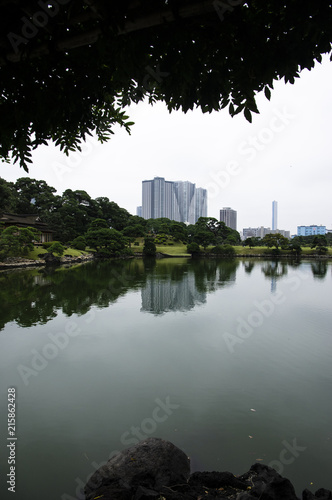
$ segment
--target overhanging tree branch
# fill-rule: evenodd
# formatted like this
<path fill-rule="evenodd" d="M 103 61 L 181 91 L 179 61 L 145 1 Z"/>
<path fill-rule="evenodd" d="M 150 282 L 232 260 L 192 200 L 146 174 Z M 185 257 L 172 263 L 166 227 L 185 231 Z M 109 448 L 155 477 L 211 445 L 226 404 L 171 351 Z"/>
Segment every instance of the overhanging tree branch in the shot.
<path fill-rule="evenodd" d="M 130 130 L 130 124 L 124 110 L 127 105 L 141 101 L 147 96 L 149 102 L 164 101 L 169 110 L 180 109 L 185 111 L 199 106 L 204 113 L 227 108 L 232 116 L 241 112 L 251 122 L 253 113 L 258 112 L 255 100 L 256 93 L 264 90 L 266 97 L 270 99 L 274 81 L 282 78 L 293 84 L 302 69 L 311 69 L 317 61 L 321 61 L 322 54 L 331 52 L 332 32 L 332 0 L 245 0 L 113 0 L 38 0 L 14 1 L 0 0 L 2 14 L 0 22 L 0 157 L 6 160 L 12 158 L 26 169 L 31 159 L 32 149 L 51 140 L 67 153 L 80 147 L 80 141 L 95 130 L 101 141 L 107 140 L 113 132 L 113 124 L 119 124 Z"/>
<path fill-rule="evenodd" d="M 121 35 L 162 25 L 166 23 L 172 23 L 180 19 L 185 20 L 205 16 L 212 13 L 214 17 L 216 14 L 214 3 L 209 0 L 205 0 L 198 3 L 196 2 L 178 9 L 178 17 L 175 17 L 174 12 L 168 8 L 146 15 L 125 22 L 124 27 L 118 29 L 117 33 Z M 96 18 L 102 18 L 102 16 L 95 7 L 91 4 L 92 13 L 82 15 L 68 23 L 70 27 L 76 26 L 77 27 L 82 26 L 83 30 L 82 34 L 77 35 L 62 39 L 52 43 L 52 49 L 62 52 L 74 49 L 95 43 L 105 30 L 105 26 L 93 29 L 89 31 L 84 29 L 84 24 Z M 4 58 L 0 58 L 0 65 L 4 65 L 7 61 L 16 63 L 21 61 L 25 57 L 31 59 L 50 54 L 49 44 L 45 43 L 30 52 L 24 50 L 7 52 Z M 127 13 L 129 18 L 133 15 L 130 8 Z M 53 36 L 52 31 L 48 30 L 51 36 Z M 30 12 L 30 18 L 34 14 Z"/>

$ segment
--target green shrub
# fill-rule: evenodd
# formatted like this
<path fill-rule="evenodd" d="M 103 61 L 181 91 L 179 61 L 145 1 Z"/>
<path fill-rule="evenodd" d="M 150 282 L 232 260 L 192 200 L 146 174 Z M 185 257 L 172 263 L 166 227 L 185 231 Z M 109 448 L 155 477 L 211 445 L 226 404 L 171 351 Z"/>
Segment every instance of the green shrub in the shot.
<path fill-rule="evenodd" d="M 313 252 L 319 255 L 326 255 L 328 252 L 328 248 L 324 246 L 317 246 L 315 251 Z"/>
<path fill-rule="evenodd" d="M 139 246 L 139 242 L 135 241 L 134 244 L 134 246 Z"/>
<path fill-rule="evenodd" d="M 75 249 L 84 251 L 86 247 L 86 241 L 84 237 L 82 236 L 78 236 L 73 240 L 71 244 L 72 248 L 76 248 Z"/>
<path fill-rule="evenodd" d="M 194 242 L 187 244 L 187 253 L 190 253 L 192 255 L 198 255 L 200 253 L 200 249 L 199 245 L 195 242 Z"/>
<path fill-rule="evenodd" d="M 134 255 L 132 250 L 129 248 L 125 248 L 119 253 L 122 255 L 126 256 L 130 256 Z"/>
<path fill-rule="evenodd" d="M 290 251 L 291 249 L 292 254 L 299 256 L 302 252 L 302 248 L 301 248 L 300 244 L 296 243 L 291 243 L 289 246 Z"/>
<path fill-rule="evenodd" d="M 11 257 L 18 256 L 24 256 L 28 254 L 34 247 L 33 243 L 36 236 L 36 232 L 34 228 L 20 228 L 16 226 L 10 226 L 1 231 L 0 238 L 0 254 L 1 258 Z"/>
<path fill-rule="evenodd" d="M 235 250 L 233 246 L 228 244 L 224 244 L 226 245 L 218 245 L 214 247 L 211 249 L 211 253 L 212 253 L 223 256 L 231 257 L 235 256 Z"/>
<path fill-rule="evenodd" d="M 152 238 L 145 238 L 144 242 L 143 253 L 144 256 L 153 257 L 156 255 L 156 246 Z"/>
<path fill-rule="evenodd" d="M 42 248 L 43 248 L 47 250 L 50 246 L 52 246 L 53 243 L 56 243 L 56 241 L 52 241 L 50 242 L 45 242 L 42 244 Z"/>
<path fill-rule="evenodd" d="M 64 252 L 65 248 L 64 247 L 60 242 L 56 241 L 57 242 L 53 242 L 53 243 L 47 250 L 48 253 L 55 253 L 59 255 L 60 256 L 62 256 Z"/>
<path fill-rule="evenodd" d="M 155 241 L 156 244 L 160 245 L 167 244 L 167 238 L 161 237 L 160 237 L 157 236 L 154 241 Z"/>

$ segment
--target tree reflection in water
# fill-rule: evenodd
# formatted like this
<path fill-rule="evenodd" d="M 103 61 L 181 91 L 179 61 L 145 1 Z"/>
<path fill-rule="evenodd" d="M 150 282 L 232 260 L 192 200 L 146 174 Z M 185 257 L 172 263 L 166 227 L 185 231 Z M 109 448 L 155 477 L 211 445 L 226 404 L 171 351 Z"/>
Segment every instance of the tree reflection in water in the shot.
<path fill-rule="evenodd" d="M 196 304 L 205 303 L 207 294 L 212 293 L 221 288 L 231 286 L 235 283 L 237 270 L 240 263 L 239 259 L 230 260 L 173 258 L 174 259 L 135 259 L 91 262 L 68 267 L 5 271 L 0 273 L 0 330 L 7 322 L 14 321 L 20 326 L 27 327 L 39 324 L 44 324 L 56 317 L 59 310 L 69 317 L 74 314 L 85 315 L 93 306 L 104 309 L 132 290 L 142 290 L 142 310 L 158 314 L 168 311 L 192 309 Z M 269 261 L 261 263 L 261 268 L 266 278 L 271 279 L 271 290 L 275 292 L 277 280 L 287 275 L 288 267 L 298 267 L 299 262 Z M 310 263 L 314 277 L 321 279 L 327 274 L 328 262 L 321 260 Z M 245 272 L 250 274 L 256 264 L 252 261 L 244 261 Z"/>

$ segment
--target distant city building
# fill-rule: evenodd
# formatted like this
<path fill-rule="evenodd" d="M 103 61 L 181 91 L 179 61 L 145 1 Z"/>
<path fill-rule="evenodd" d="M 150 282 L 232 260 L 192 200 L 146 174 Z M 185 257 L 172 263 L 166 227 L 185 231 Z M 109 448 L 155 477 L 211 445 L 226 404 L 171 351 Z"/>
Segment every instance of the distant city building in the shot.
<path fill-rule="evenodd" d="M 200 188 L 196 188 L 195 184 L 185 181 L 167 181 L 161 177 L 156 177 L 152 180 L 146 180 L 142 182 L 142 217 L 146 219 L 165 217 L 177 221 L 193 224 L 197 221 L 199 217 L 207 217 L 207 190 Z"/>
<path fill-rule="evenodd" d="M 220 210 L 220 221 L 225 223 L 226 225 L 227 226 L 235 230 L 237 229 L 237 212 L 229 207 L 224 207 L 224 208 Z"/>
<path fill-rule="evenodd" d="M 277 230 L 278 225 L 277 223 L 277 219 L 278 213 L 277 215 L 278 209 L 278 203 L 277 201 L 273 201 L 272 204 L 272 231 Z"/>
<path fill-rule="evenodd" d="M 207 190 L 202 188 L 196 188 L 196 192 L 195 193 L 196 197 L 195 204 L 195 211 L 197 218 L 195 222 L 196 222 L 199 217 L 207 217 Z"/>
<path fill-rule="evenodd" d="M 140 217 L 142 217 L 142 206 L 138 206 L 136 210 L 136 215 Z"/>
<path fill-rule="evenodd" d="M 243 229 L 243 240 L 244 240 L 250 237 L 257 237 L 264 238 L 265 234 L 278 233 L 287 238 L 290 239 L 290 231 L 283 230 L 279 229 L 275 230 L 271 230 L 270 228 L 266 228 L 262 226 L 261 227 L 255 228 L 251 228 L 251 227 Z"/>
<path fill-rule="evenodd" d="M 258 237 L 262 238 L 267 234 L 271 233 L 272 232 L 270 228 L 266 228 L 262 226 L 261 227 L 255 228 L 251 228 L 251 227 L 243 229 L 243 238 L 244 240 L 250 237 Z"/>
<path fill-rule="evenodd" d="M 289 231 L 278 229 L 278 221 L 277 223 L 278 215 L 278 202 L 273 200 L 272 205 L 272 229 L 263 227 L 263 226 L 256 228 L 251 228 L 251 227 L 243 229 L 243 240 L 244 240 L 250 237 L 257 237 L 264 238 L 268 234 L 274 234 L 278 233 L 287 238 L 290 239 L 291 236 Z"/>
<path fill-rule="evenodd" d="M 173 188 L 175 196 L 175 200 L 173 216 L 173 220 L 194 224 L 197 220 L 196 215 L 196 190 L 195 185 L 187 181 L 178 181 L 173 183 Z"/>
<path fill-rule="evenodd" d="M 166 217 L 170 219 L 173 212 L 174 202 L 174 196 L 172 188 L 172 184 L 161 177 L 156 177 L 152 180 L 147 180 L 142 182 L 142 217 L 145 219 Z"/>
<path fill-rule="evenodd" d="M 320 225 L 319 226 L 315 225 L 311 225 L 309 226 L 297 226 L 297 236 L 304 236 L 321 235 L 325 235 L 326 233 L 326 226 Z"/>
<path fill-rule="evenodd" d="M 291 235 L 290 236 L 290 231 L 282 230 L 283 229 L 278 229 L 270 232 L 273 233 L 278 233 L 287 238 L 290 239 Z"/>

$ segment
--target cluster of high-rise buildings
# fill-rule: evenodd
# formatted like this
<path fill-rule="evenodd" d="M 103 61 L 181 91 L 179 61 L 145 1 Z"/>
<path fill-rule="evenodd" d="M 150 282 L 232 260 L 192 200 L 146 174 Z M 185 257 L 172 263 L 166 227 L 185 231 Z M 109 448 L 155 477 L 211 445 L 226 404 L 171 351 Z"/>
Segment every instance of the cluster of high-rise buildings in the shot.
<path fill-rule="evenodd" d="M 151 180 L 144 180 L 142 183 L 142 206 L 137 208 L 137 214 L 145 219 L 166 217 L 172 220 L 191 224 L 195 224 L 199 217 L 207 217 L 207 190 L 202 188 L 196 188 L 196 185 L 188 181 L 167 181 L 162 177 L 156 177 Z"/>
<path fill-rule="evenodd" d="M 189 224 L 195 224 L 200 217 L 207 217 L 207 190 L 202 188 L 196 188 L 196 185 L 188 181 L 168 181 L 161 177 L 155 177 L 154 179 L 142 181 L 142 206 L 137 207 L 137 214 L 145 219 L 153 219 L 165 217 L 175 221 L 183 222 Z M 291 238 L 290 231 L 284 230 L 278 228 L 278 202 L 274 200 L 272 203 L 272 229 L 269 227 L 244 228 L 241 236 L 244 240 L 249 237 L 258 237 L 263 238 L 266 234 L 273 233 L 279 233 L 288 238 Z M 230 228 L 237 230 L 237 211 L 229 207 L 225 207 L 220 210 L 220 215 L 219 220 L 224 222 Z M 323 235 L 327 233 L 326 226 L 310 225 L 312 226 L 297 226 L 297 236 L 319 235 Z"/>

